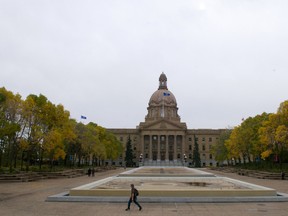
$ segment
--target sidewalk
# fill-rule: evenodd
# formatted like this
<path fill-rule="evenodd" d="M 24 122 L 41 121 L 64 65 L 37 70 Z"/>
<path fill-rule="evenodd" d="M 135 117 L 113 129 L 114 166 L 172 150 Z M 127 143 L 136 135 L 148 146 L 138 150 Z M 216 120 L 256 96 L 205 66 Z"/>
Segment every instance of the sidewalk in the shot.
<path fill-rule="evenodd" d="M 84 176 L 76 178 L 43 180 L 38 182 L 16 183 L 0 183 L 0 215 L 10 216 L 11 215 L 23 216 L 38 215 L 51 216 L 57 215 L 72 216 L 76 215 L 85 216 L 93 215 L 106 216 L 122 215 L 169 216 L 174 216 L 178 215 L 185 216 L 191 215 L 208 216 L 258 216 L 272 216 L 287 216 L 288 206 L 288 202 L 262 203 L 142 203 L 143 210 L 139 212 L 137 207 L 133 203 L 131 206 L 131 211 L 125 212 L 126 204 L 120 203 L 97 203 L 93 202 L 89 203 L 57 202 L 45 202 L 47 197 L 56 194 L 69 190 L 71 188 L 85 184 L 123 172 L 124 168 L 100 173 L 96 173 L 95 178 Z M 218 171 L 204 170 L 213 173 L 217 175 L 224 176 L 275 189 L 279 192 L 288 193 L 288 180 L 273 180 L 257 179 L 238 175 L 234 173 L 223 173 Z M 141 204 L 141 197 L 139 197 L 139 201 Z"/>

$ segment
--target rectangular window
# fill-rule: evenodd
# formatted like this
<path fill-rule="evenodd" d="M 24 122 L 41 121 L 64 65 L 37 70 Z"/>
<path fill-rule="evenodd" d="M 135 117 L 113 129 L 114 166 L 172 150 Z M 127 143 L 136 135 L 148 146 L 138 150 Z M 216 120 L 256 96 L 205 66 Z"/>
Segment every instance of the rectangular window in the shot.
<path fill-rule="evenodd" d="M 192 141 L 192 138 L 190 137 L 187 139 L 190 141 Z"/>
<path fill-rule="evenodd" d="M 205 137 L 204 138 L 203 136 L 202 141 L 205 141 Z"/>
<path fill-rule="evenodd" d="M 209 142 L 212 142 L 212 137 L 209 137 Z"/>
<path fill-rule="evenodd" d="M 192 145 L 189 145 L 189 150 L 192 150 Z"/>

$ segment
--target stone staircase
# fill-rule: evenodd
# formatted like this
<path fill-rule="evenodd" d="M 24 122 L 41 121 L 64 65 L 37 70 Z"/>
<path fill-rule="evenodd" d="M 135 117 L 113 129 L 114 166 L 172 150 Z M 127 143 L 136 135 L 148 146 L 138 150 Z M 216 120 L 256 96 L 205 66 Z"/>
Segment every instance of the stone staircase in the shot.
<path fill-rule="evenodd" d="M 70 169 L 72 170 L 67 170 L 55 172 L 38 172 L 38 174 L 44 176 L 44 177 L 49 179 L 66 178 L 73 178 L 85 175 L 85 173 L 83 169 Z"/>
<path fill-rule="evenodd" d="M 72 170 L 67 170 L 56 172 L 23 172 L 15 174 L 0 174 L 0 183 L 3 182 L 25 182 L 36 181 L 44 179 L 48 179 L 65 178 L 72 178 L 85 175 L 85 173 L 83 169 L 70 169 Z"/>
<path fill-rule="evenodd" d="M 8 174 L 1 174 L 0 177 L 0 182 L 27 182 L 40 180 L 45 179 L 45 177 L 37 173 L 31 172 L 29 172 L 27 173 Z"/>
<path fill-rule="evenodd" d="M 238 175 L 247 176 L 255 178 L 264 179 L 269 179 L 274 180 L 272 179 L 279 180 L 284 180 L 288 178 L 286 176 L 285 178 L 285 173 L 281 172 L 270 172 L 255 170 L 242 169 L 230 167 L 212 167 L 214 168 L 210 168 L 210 169 L 228 173 L 237 173 Z"/>
<path fill-rule="evenodd" d="M 141 163 L 140 162 L 139 166 L 184 166 L 183 162 L 181 161 L 145 161 Z"/>

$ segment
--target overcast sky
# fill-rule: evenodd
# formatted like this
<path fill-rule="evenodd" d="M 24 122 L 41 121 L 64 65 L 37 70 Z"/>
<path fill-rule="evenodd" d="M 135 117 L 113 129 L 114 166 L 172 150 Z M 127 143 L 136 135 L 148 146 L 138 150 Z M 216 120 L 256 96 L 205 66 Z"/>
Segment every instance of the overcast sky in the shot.
<path fill-rule="evenodd" d="M 288 0 L 281 0 L 133 0 L 0 0 L 0 86 L 20 95 L 25 99 L 28 94 L 43 94 L 54 104 L 63 104 L 66 110 L 70 111 L 71 117 L 79 121 L 81 115 L 87 116 L 86 124 L 91 121 L 108 128 L 135 128 L 139 123 L 144 121 L 150 97 L 158 88 L 158 78 L 163 71 L 168 79 L 168 88 L 176 96 L 181 121 L 187 123 L 188 128 L 222 128 L 239 125 L 242 119 L 266 112 L 276 112 L 279 104 L 288 99 Z"/>

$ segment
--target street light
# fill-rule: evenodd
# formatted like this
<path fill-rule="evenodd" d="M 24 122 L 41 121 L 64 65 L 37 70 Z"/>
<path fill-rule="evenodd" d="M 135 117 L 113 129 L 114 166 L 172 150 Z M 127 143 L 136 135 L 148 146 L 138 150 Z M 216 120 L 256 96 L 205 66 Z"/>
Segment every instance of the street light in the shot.
<path fill-rule="evenodd" d="M 187 158 L 186 154 L 183 155 L 184 159 L 185 164 L 187 162 Z"/>

